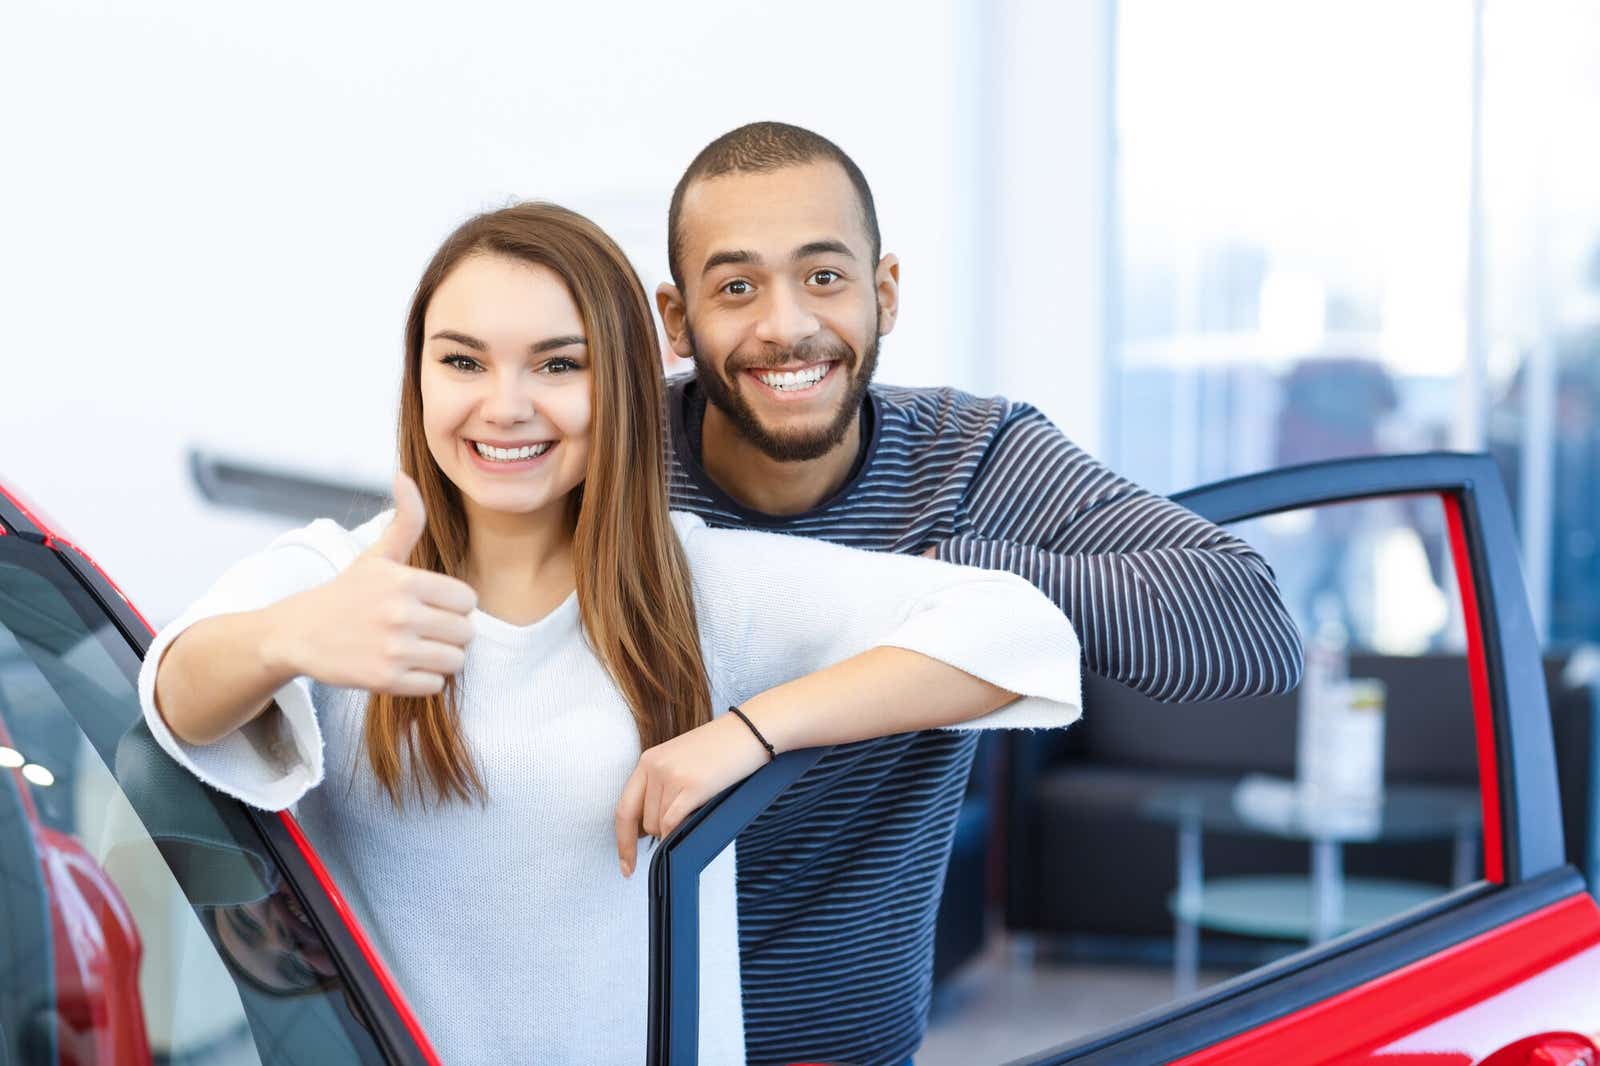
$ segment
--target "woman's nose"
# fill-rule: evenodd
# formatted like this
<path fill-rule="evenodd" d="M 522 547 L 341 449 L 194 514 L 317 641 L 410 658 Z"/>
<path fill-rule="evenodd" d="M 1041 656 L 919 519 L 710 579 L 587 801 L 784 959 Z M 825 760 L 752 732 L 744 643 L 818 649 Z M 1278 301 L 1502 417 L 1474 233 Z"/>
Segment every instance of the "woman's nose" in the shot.
<path fill-rule="evenodd" d="M 521 374 L 500 376 L 493 384 L 492 390 L 484 400 L 483 413 L 486 420 L 496 423 L 515 423 L 525 421 L 532 417 L 536 409 L 531 383 Z"/>

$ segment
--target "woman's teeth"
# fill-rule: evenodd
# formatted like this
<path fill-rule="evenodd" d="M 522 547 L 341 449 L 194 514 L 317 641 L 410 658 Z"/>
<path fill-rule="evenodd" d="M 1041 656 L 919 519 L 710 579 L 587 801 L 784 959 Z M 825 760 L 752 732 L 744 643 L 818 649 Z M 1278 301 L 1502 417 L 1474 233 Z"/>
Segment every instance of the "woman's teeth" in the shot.
<path fill-rule="evenodd" d="M 525 459 L 540 455 L 547 451 L 552 446 L 553 442 L 545 442 L 514 449 L 506 449 L 494 447 L 477 442 L 473 442 L 475 448 L 480 456 L 493 461 L 513 461 Z"/>
<path fill-rule="evenodd" d="M 826 375 L 831 365 L 824 363 L 800 371 L 762 372 L 757 375 L 766 385 L 778 391 L 787 391 L 807 388 L 819 381 Z"/>

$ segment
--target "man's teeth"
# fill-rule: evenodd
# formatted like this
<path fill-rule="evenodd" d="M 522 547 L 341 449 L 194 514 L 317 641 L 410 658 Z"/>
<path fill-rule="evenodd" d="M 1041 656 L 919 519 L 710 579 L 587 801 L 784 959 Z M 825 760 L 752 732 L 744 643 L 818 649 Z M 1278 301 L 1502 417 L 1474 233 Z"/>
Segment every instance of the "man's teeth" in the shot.
<path fill-rule="evenodd" d="M 545 442 L 514 449 L 506 449 L 494 447 L 478 442 L 474 442 L 475 448 L 481 456 L 494 461 L 512 461 L 524 459 L 543 454 L 551 447 L 553 442 Z"/>
<path fill-rule="evenodd" d="M 819 381 L 827 374 L 830 364 L 820 364 L 800 371 L 762 372 L 757 375 L 765 384 L 779 391 L 795 390 L 809 387 Z"/>

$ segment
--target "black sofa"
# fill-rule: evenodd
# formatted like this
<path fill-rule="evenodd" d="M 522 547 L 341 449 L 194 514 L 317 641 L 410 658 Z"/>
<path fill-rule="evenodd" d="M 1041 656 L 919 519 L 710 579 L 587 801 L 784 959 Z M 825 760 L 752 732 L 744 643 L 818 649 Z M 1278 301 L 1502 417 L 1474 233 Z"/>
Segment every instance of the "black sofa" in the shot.
<path fill-rule="evenodd" d="M 1141 816 L 1139 807 L 1158 787 L 1192 781 L 1232 781 L 1251 771 L 1293 777 L 1297 695 L 1181 706 L 1160 704 L 1104 679 L 1085 677 L 1083 721 L 1069 730 L 1008 734 L 1000 791 L 1005 829 L 1005 923 L 1008 931 L 1036 936 L 1040 944 L 1081 956 L 1161 957 L 1170 947 L 1173 925 L 1165 902 L 1177 878 L 1175 829 Z M 1400 658 L 1356 653 L 1351 660 L 1351 675 L 1382 678 L 1388 685 L 1385 756 L 1387 782 L 1477 786 L 1477 764 L 1467 668 L 1459 654 Z M 1564 658 L 1546 659 L 1569 859 L 1594 881 L 1596 823 L 1592 768 L 1597 701 L 1594 689 L 1563 684 Z M 1377 876 L 1436 883 L 1443 892 L 1451 880 L 1452 846 L 1444 840 L 1419 844 L 1346 846 L 1345 869 L 1352 876 Z M 1209 833 L 1204 838 L 1205 876 L 1304 871 L 1309 865 L 1305 843 Z M 1249 961 L 1250 939 L 1207 935 L 1203 939 L 1208 960 L 1223 963 Z"/>

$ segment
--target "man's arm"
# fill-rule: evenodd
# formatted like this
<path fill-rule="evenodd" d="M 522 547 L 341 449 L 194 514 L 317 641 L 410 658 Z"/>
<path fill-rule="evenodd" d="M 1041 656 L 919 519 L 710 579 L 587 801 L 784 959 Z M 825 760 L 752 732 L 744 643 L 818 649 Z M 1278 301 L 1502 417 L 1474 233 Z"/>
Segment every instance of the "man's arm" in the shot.
<path fill-rule="evenodd" d="M 1088 669 L 1160 701 L 1194 701 L 1283 693 L 1297 685 L 1302 669 L 1301 638 L 1279 595 L 1271 568 L 1251 546 L 1196 514 L 1117 475 L 1076 446 L 1034 408 L 1015 405 L 967 496 L 966 510 L 974 531 L 935 545 L 935 556 L 946 561 L 1018 573 L 1044 592 L 1075 623 Z"/>

